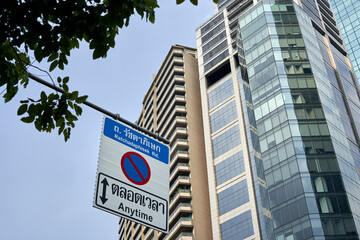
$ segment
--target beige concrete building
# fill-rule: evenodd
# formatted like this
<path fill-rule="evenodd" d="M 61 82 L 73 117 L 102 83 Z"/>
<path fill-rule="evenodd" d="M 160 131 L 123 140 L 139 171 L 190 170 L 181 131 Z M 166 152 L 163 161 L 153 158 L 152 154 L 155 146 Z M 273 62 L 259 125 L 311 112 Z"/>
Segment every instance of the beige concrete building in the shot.
<path fill-rule="evenodd" d="M 137 123 L 141 126 L 151 131 L 159 134 L 170 141 L 170 160 L 169 227 L 170 231 L 167 235 L 136 223 L 120 218 L 119 239 L 212 239 L 207 173 L 205 155 L 200 96 L 197 55 L 196 49 L 176 45 L 171 47 L 157 74 L 153 77 L 153 81 L 143 101 L 143 109 Z"/>

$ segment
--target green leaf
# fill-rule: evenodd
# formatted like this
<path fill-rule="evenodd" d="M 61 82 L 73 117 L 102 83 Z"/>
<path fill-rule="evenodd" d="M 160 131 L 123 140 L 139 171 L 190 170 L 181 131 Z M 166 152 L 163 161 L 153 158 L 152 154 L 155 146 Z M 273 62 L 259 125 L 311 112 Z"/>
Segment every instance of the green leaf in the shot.
<path fill-rule="evenodd" d="M 67 84 L 64 83 L 63 86 L 64 91 L 67 92 L 69 91 L 69 86 L 68 88 Z"/>
<path fill-rule="evenodd" d="M 155 16 L 153 13 L 151 16 L 150 14 L 149 21 L 152 23 L 156 22 L 155 21 Z"/>
<path fill-rule="evenodd" d="M 186 0 L 176 0 L 176 4 L 180 4 L 184 2 Z"/>
<path fill-rule="evenodd" d="M 39 103 L 35 105 L 35 109 L 34 114 L 36 115 L 40 115 L 44 109 L 45 106 L 40 103 Z"/>
<path fill-rule="evenodd" d="M 42 116 L 40 116 L 35 120 L 34 124 L 36 129 L 40 132 L 42 131 L 42 127 L 41 123 L 42 119 Z"/>
<path fill-rule="evenodd" d="M 66 129 L 65 130 L 63 133 L 65 141 L 66 143 L 70 137 L 71 132 L 71 128 L 69 127 Z"/>
<path fill-rule="evenodd" d="M 79 41 L 75 38 L 73 38 L 72 41 L 73 46 L 77 48 L 79 48 Z"/>
<path fill-rule="evenodd" d="M 90 50 L 91 49 L 95 49 L 96 48 L 98 44 L 96 40 L 92 40 L 89 45 Z"/>
<path fill-rule="evenodd" d="M 64 63 L 61 61 L 59 61 L 58 64 L 59 69 L 64 70 Z"/>
<path fill-rule="evenodd" d="M 61 99 L 64 100 L 69 99 L 70 95 L 70 93 L 69 92 L 65 92 L 61 95 Z"/>
<path fill-rule="evenodd" d="M 24 72 L 24 76 L 22 78 L 20 82 L 24 87 L 25 88 L 26 88 L 29 82 L 29 80 L 27 72 Z"/>
<path fill-rule="evenodd" d="M 59 62 L 60 61 L 56 60 L 52 62 L 49 68 L 50 73 L 52 71 L 58 66 Z M 59 82 L 59 77 L 58 80 Z"/>
<path fill-rule="evenodd" d="M 30 105 L 27 111 L 29 115 L 34 115 L 35 111 L 35 105 L 34 104 L 30 104 Z"/>
<path fill-rule="evenodd" d="M 15 86 L 11 86 L 6 90 L 8 90 L 3 96 L 4 99 L 5 97 L 5 103 L 6 103 L 12 100 L 13 98 L 16 94 L 18 90 L 18 87 L 17 86 L 13 87 Z"/>
<path fill-rule="evenodd" d="M 56 127 L 59 127 L 63 125 L 65 126 L 64 121 L 65 121 L 64 118 L 61 118 L 57 120 L 56 123 Z"/>
<path fill-rule="evenodd" d="M 82 108 L 80 107 L 76 104 L 74 104 L 74 107 L 76 115 L 79 116 L 82 114 Z"/>
<path fill-rule="evenodd" d="M 34 51 L 34 55 L 36 60 L 39 62 L 41 62 L 43 58 L 43 50 L 38 46 L 37 46 Z"/>
<path fill-rule="evenodd" d="M 190 1 L 192 4 L 197 6 L 198 4 L 198 0 L 190 0 Z"/>
<path fill-rule="evenodd" d="M 70 50 L 67 48 L 63 46 L 60 46 L 60 51 L 64 53 L 68 56 L 70 56 Z"/>
<path fill-rule="evenodd" d="M 25 117 L 21 118 L 21 122 L 22 121 L 26 123 L 30 123 L 34 121 L 34 116 L 27 116 L 29 117 Z"/>
<path fill-rule="evenodd" d="M 69 104 L 70 108 L 74 108 L 73 103 L 70 101 L 68 101 L 68 106 Z"/>
<path fill-rule="evenodd" d="M 53 100 L 54 100 L 56 95 L 53 93 L 52 93 L 48 95 L 48 98 L 49 102 L 53 102 Z"/>
<path fill-rule="evenodd" d="M 93 53 L 93 59 L 97 59 L 101 57 L 106 57 L 106 52 L 107 52 L 106 48 L 102 47 L 99 47 L 95 48 L 95 49 Z"/>
<path fill-rule="evenodd" d="M 28 105 L 26 104 L 24 104 L 20 106 L 17 112 L 17 115 L 21 115 L 25 113 L 27 111 Z"/>
<path fill-rule="evenodd" d="M 78 120 L 78 118 L 69 111 L 67 111 L 67 114 L 66 112 L 65 117 L 68 122 L 68 124 L 69 124 L 74 121 Z"/>
<path fill-rule="evenodd" d="M 41 97 L 41 102 L 45 103 L 47 99 L 47 96 L 45 92 L 43 90 L 40 95 Z"/>
<path fill-rule="evenodd" d="M 77 99 L 78 97 L 79 92 L 77 91 L 73 91 L 75 92 L 72 92 L 70 96 L 70 100 L 74 100 L 73 101 Z"/>
<path fill-rule="evenodd" d="M 85 102 L 88 97 L 89 96 L 85 95 L 80 97 L 79 96 L 76 100 L 75 99 L 76 103 L 80 104 Z"/>
<path fill-rule="evenodd" d="M 142 19 L 144 15 L 144 14 L 143 10 L 139 7 L 136 7 L 137 14 L 138 13 L 141 17 Z"/>
<path fill-rule="evenodd" d="M 57 58 L 58 57 L 58 53 L 57 52 L 53 52 L 49 57 L 47 61 L 50 62 L 51 62 Z"/>
<path fill-rule="evenodd" d="M 68 61 L 66 55 L 63 53 L 60 54 L 60 59 L 63 63 L 67 65 L 68 63 Z"/>
<path fill-rule="evenodd" d="M 73 121 L 69 122 L 68 121 L 68 125 L 72 127 L 73 129 L 75 126 L 75 125 Z"/>
<path fill-rule="evenodd" d="M 69 81 L 69 76 L 67 76 L 63 78 L 63 83 L 68 83 Z"/>
<path fill-rule="evenodd" d="M 60 128 L 59 126 L 58 135 L 60 135 L 62 133 L 65 127 L 65 122 L 62 122 Z"/>

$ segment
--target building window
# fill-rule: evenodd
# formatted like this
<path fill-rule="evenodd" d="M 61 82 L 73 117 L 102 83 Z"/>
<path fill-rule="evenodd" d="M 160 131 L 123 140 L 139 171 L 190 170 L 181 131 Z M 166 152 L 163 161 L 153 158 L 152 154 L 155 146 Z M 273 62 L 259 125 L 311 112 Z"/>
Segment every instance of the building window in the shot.
<path fill-rule="evenodd" d="M 210 110 L 214 108 L 214 107 L 218 105 L 225 100 L 234 95 L 234 91 L 233 87 L 232 78 L 230 78 L 224 82 L 220 85 L 208 93 L 209 104 L 209 108 Z"/>
<path fill-rule="evenodd" d="M 219 163 L 215 166 L 216 175 L 216 179 L 217 185 L 219 185 L 223 183 L 241 173 L 245 170 L 242 151 L 236 153 L 230 157 Z"/>
<path fill-rule="evenodd" d="M 204 62 L 205 63 L 223 49 L 227 47 L 228 46 L 226 38 L 225 41 L 224 41 L 218 45 L 213 49 L 203 56 Z"/>
<path fill-rule="evenodd" d="M 204 54 L 215 45 L 222 40 L 226 38 L 226 32 L 225 30 L 219 34 L 206 44 L 202 47 L 203 53 Z"/>
<path fill-rule="evenodd" d="M 217 64 L 219 63 L 227 57 L 229 56 L 229 52 L 227 48 L 225 51 L 220 54 L 211 61 L 204 66 L 204 71 L 206 72 L 216 65 Z"/>
<path fill-rule="evenodd" d="M 207 41 L 217 33 L 221 31 L 224 27 L 225 29 L 225 23 L 223 22 L 221 23 L 217 26 L 214 28 L 209 32 L 201 38 L 203 44 L 204 43 Z"/>
<path fill-rule="evenodd" d="M 213 139 L 212 144 L 213 142 L 213 150 L 214 158 L 216 158 L 221 155 L 225 153 L 233 148 L 237 146 L 241 143 L 239 129 L 238 125 L 235 125 L 217 137 Z"/>
<path fill-rule="evenodd" d="M 218 23 L 224 19 L 224 16 L 222 12 L 221 14 L 216 17 L 210 22 L 202 28 L 201 29 L 201 34 L 204 34 L 206 32 Z"/>
<path fill-rule="evenodd" d="M 230 187 L 219 193 L 218 192 L 218 197 L 219 209 L 220 215 L 222 215 L 248 202 L 249 202 L 248 190 L 246 180 L 244 180 Z"/>
<path fill-rule="evenodd" d="M 236 106 L 235 101 L 232 101 L 226 105 L 219 110 L 214 113 L 210 116 L 211 126 L 212 133 L 216 132 L 218 130 L 237 118 Z"/>
<path fill-rule="evenodd" d="M 250 210 L 248 211 L 243 213 L 221 224 L 221 229 L 222 239 L 244 239 L 253 235 L 254 234 L 252 222 L 251 212 Z"/>

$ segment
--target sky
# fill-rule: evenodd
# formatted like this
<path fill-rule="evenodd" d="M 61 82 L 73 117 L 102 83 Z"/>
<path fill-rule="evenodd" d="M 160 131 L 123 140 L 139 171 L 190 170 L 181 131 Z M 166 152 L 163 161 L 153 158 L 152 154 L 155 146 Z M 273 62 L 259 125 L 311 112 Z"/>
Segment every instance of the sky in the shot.
<path fill-rule="evenodd" d="M 46 87 L 32 81 L 26 89 L 21 88 L 15 98 L 9 103 L 0 102 L 0 239 L 4 240 L 33 239 L 40 240 L 88 239 L 118 239 L 118 225 L 119 217 L 92 207 L 93 200 L 103 114 L 83 105 L 83 113 L 72 132 L 70 140 L 65 143 L 62 136 L 58 136 L 56 131 L 52 133 L 39 133 L 33 125 L 22 123 L 16 113 L 20 105 L 19 101 L 28 97 L 38 99 L 41 91 L 52 92 Z M 153 74 L 157 72 L 171 45 L 179 44 L 196 48 L 195 30 L 213 15 L 213 6 L 211 1 L 199 1 L 199 6 L 194 6 L 187 0 L 182 5 L 176 5 L 174 0 L 160 0 L 156 15 L 155 25 L 136 17 L 132 17 L 128 28 L 121 29 L 116 39 L 116 47 L 109 51 L 106 59 L 92 60 L 92 53 L 83 42 L 79 50 L 74 50 L 64 71 L 54 71 L 50 74 L 55 80 L 57 76 L 70 76 L 69 90 L 78 90 L 81 95 L 88 95 L 89 101 L 132 122 L 136 121 L 141 111 L 143 97 L 151 83 Z M 46 80 L 51 81 L 47 75 L 32 68 L 29 71 Z M 35 65 L 47 70 L 49 66 L 43 62 Z M 0 93 L 5 89 L 1 87 Z"/>

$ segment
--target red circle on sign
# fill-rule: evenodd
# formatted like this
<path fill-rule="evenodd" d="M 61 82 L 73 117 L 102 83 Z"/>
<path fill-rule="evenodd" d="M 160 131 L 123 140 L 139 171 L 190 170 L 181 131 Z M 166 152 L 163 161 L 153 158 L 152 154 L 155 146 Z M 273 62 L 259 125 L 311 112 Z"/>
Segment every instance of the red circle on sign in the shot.
<path fill-rule="evenodd" d="M 151 173 L 149 165 L 145 159 L 139 154 L 135 152 L 127 152 L 122 156 L 121 163 L 121 167 L 124 174 L 129 181 L 137 185 L 143 185 L 147 183 L 150 179 Z M 135 171 L 136 172 L 128 172 L 128 171 L 125 166 L 125 161 L 129 159 L 130 164 L 131 164 Z M 147 174 L 146 178 L 144 178 L 143 174 L 139 169 L 139 164 L 141 164 L 145 165 L 145 170 Z M 136 157 L 138 161 L 134 162 L 131 156 L 135 156 Z M 140 177 L 141 181 L 138 181 L 134 179 L 138 177 Z M 141 168 L 144 169 L 144 167 Z"/>

